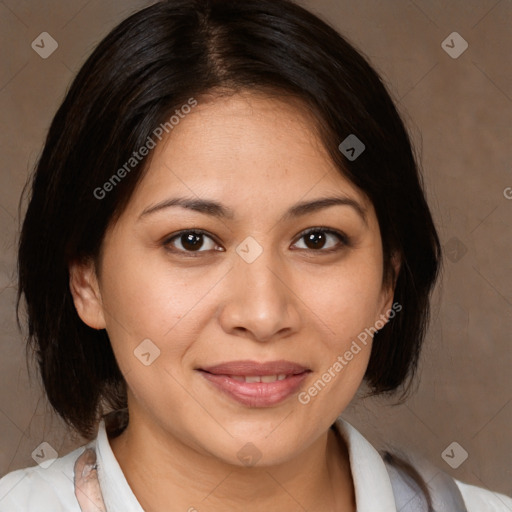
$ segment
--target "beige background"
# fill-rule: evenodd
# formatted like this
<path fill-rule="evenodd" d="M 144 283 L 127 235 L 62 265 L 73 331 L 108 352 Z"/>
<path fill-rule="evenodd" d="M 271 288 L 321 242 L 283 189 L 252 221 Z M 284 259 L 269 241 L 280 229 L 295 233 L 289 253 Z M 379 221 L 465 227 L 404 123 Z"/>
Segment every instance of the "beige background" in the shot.
<path fill-rule="evenodd" d="M 509 59 L 512 52 L 512 2 L 508 0 L 415 0 L 309 0 L 302 3 L 335 25 L 368 56 L 387 81 L 405 116 L 422 157 L 429 200 L 446 252 L 443 282 L 436 290 L 433 319 L 424 353 L 417 392 L 404 405 L 392 406 L 384 399 L 353 403 L 345 416 L 379 447 L 391 447 L 420 454 L 459 479 L 512 495 L 511 453 L 512 395 L 510 333 L 512 329 L 511 227 L 512 221 L 512 188 L 512 70 Z M 26 369 L 23 338 L 15 325 L 15 246 L 19 223 L 17 209 L 20 193 L 42 147 L 45 133 L 70 81 L 92 48 L 114 25 L 136 9 L 151 3 L 138 0 L 0 0 L 0 110 L 2 114 L 0 189 L 0 350 L 0 474 L 35 463 L 30 454 L 41 442 L 47 441 L 62 455 L 81 442 L 64 431 L 60 421 L 52 416 L 39 388 L 37 373 Z M 31 49 L 31 42 L 42 32 L 48 32 L 59 42 L 58 50 L 45 61 Z M 470 455 L 456 470 L 448 467 L 441 453 L 456 440 Z M 455 30 L 468 42 L 469 48 L 455 60 L 440 45 Z"/>

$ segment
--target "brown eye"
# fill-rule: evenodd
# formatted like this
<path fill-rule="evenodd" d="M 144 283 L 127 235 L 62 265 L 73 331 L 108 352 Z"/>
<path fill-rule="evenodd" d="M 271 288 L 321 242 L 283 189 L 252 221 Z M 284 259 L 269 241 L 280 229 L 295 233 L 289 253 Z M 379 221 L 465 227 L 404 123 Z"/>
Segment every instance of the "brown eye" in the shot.
<path fill-rule="evenodd" d="M 205 252 L 207 251 L 216 250 L 217 246 L 212 238 L 204 233 L 199 231 L 183 231 L 168 239 L 164 244 L 176 252 Z"/>
<path fill-rule="evenodd" d="M 202 234 L 189 233 L 181 235 L 180 240 L 181 244 L 184 249 L 192 251 L 196 251 L 200 249 L 204 242 Z"/>
<path fill-rule="evenodd" d="M 349 244 L 348 243 L 348 238 L 341 233 L 331 230 L 318 228 L 314 228 L 307 231 L 301 235 L 298 241 L 294 244 L 294 248 L 301 249 L 326 252 L 330 250 L 335 250 Z"/>
<path fill-rule="evenodd" d="M 304 235 L 305 245 L 310 249 L 321 249 L 325 245 L 327 237 L 325 233 L 321 232 L 312 232 Z"/>

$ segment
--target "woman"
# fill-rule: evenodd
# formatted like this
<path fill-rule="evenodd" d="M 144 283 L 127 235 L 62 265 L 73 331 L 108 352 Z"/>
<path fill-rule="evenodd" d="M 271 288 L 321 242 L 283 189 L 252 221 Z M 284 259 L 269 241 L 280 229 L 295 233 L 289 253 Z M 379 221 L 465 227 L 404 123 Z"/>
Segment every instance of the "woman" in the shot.
<path fill-rule="evenodd" d="M 429 482 L 412 466 L 387 454 L 383 459 L 352 426 L 338 418 L 365 379 L 374 394 L 405 390 L 415 370 L 428 319 L 429 295 L 439 271 L 440 248 L 407 133 L 383 84 L 368 63 L 337 33 L 307 11 L 285 0 L 173 0 L 152 5 L 127 19 L 105 38 L 79 72 L 52 124 L 34 179 L 19 248 L 19 289 L 27 304 L 30 342 L 36 350 L 46 392 L 55 410 L 91 443 L 51 463 L 12 473 L 0 480 L 0 511 L 114 511 L 225 510 L 456 511 L 510 510 L 512 499 L 454 481 L 440 472 Z"/>

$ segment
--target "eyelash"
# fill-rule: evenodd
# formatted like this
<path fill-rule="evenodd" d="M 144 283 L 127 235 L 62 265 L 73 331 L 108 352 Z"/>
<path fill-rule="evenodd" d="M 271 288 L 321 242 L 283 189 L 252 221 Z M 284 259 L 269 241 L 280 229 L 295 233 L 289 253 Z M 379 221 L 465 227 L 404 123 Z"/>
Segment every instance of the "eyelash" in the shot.
<path fill-rule="evenodd" d="M 312 249 L 308 248 L 292 249 L 297 250 L 307 251 L 311 253 L 333 253 L 351 245 L 351 241 L 349 237 L 343 233 L 334 229 L 320 226 L 317 227 L 309 228 L 301 232 L 297 237 L 294 245 L 306 236 L 312 233 L 319 233 L 327 235 L 333 235 L 338 238 L 339 243 L 334 247 L 326 249 Z M 183 230 L 172 235 L 163 241 L 163 245 L 169 252 L 176 253 L 190 257 L 197 257 L 201 256 L 201 253 L 209 252 L 212 250 L 206 250 L 190 251 L 179 249 L 172 247 L 172 242 L 179 239 L 182 236 L 186 234 L 202 235 L 210 239 L 217 244 L 214 237 L 207 232 L 201 229 L 189 229 L 187 230 Z"/>
<path fill-rule="evenodd" d="M 333 235 L 338 238 L 338 244 L 334 247 L 327 249 L 294 249 L 297 250 L 306 250 L 314 253 L 315 252 L 330 253 L 338 251 L 343 247 L 347 247 L 351 245 L 351 240 L 347 235 L 340 231 L 335 230 L 331 228 L 320 226 L 316 226 L 318 227 L 309 228 L 301 232 L 298 236 L 295 243 L 297 243 L 299 240 L 312 233 L 318 233 L 330 235 Z"/>

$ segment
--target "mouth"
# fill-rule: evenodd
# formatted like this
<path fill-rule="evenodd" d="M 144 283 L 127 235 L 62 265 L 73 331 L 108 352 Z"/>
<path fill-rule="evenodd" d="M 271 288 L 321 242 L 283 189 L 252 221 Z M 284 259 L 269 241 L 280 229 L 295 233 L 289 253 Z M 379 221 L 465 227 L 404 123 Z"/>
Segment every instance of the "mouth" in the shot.
<path fill-rule="evenodd" d="M 250 407 L 269 407 L 279 404 L 291 396 L 297 391 L 308 374 L 312 370 L 299 364 L 282 360 L 263 363 L 251 361 L 235 361 L 198 369 L 197 370 L 213 388 L 241 404 Z"/>

